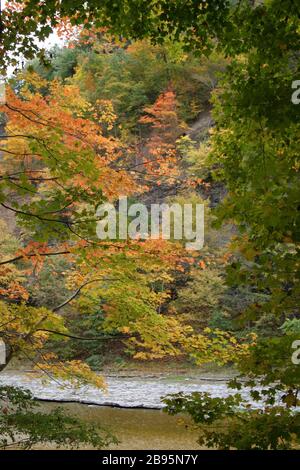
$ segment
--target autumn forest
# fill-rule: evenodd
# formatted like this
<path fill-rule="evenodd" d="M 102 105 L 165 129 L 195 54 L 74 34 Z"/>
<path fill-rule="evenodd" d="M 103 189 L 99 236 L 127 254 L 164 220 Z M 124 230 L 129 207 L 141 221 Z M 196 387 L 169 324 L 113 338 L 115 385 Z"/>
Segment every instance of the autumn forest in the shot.
<path fill-rule="evenodd" d="M 74 2 L 12 1 L 3 2 L 0 25 L 0 170 L 0 449 L 196 449 L 283 450 L 300 448 L 300 379 L 299 244 L 300 236 L 299 147 L 300 83 L 299 56 L 299 5 L 292 0 L 238 1 L 127 0 Z M 170 212 L 168 234 L 144 235 L 155 224 L 153 207 L 186 215 L 201 206 L 204 240 L 200 249 L 187 249 L 199 222 L 193 214 L 189 228 L 178 225 Z M 110 231 L 108 218 L 104 238 L 99 235 L 106 211 L 114 213 L 115 230 Z M 152 410 L 150 414 L 118 415 L 113 407 Z M 152 428 L 157 418 L 161 424 L 152 434 L 161 433 L 159 445 L 144 429 Z M 122 201 L 126 198 L 129 217 L 122 220 Z M 77 402 L 74 409 L 54 402 Z M 139 212 L 139 221 L 134 221 L 133 208 Z M 133 435 L 128 431 L 135 418 Z"/>

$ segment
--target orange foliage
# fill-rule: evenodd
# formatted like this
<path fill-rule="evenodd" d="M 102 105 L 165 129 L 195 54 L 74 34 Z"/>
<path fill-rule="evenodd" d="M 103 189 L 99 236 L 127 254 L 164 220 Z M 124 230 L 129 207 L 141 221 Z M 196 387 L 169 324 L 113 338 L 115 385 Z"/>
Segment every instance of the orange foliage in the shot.
<path fill-rule="evenodd" d="M 185 128 L 185 125 L 179 121 L 177 110 L 176 96 L 171 88 L 160 95 L 152 106 L 148 106 L 144 110 L 146 114 L 140 118 L 140 122 L 150 126 L 150 134 L 147 140 L 145 149 L 142 152 L 143 165 L 147 174 L 158 177 L 157 184 L 160 185 L 162 180 L 159 177 L 164 177 L 162 181 L 166 183 L 173 183 L 180 174 L 178 165 L 179 163 L 179 158 L 176 146 L 176 141 Z"/>

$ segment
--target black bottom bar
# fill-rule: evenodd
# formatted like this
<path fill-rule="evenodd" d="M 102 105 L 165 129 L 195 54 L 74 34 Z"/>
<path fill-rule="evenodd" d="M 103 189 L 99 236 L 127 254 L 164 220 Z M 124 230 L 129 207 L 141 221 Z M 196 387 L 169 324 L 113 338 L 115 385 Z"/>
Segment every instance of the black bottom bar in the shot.
<path fill-rule="evenodd" d="M 186 450 L 182 451 L 154 451 L 156 450 L 142 451 L 135 450 L 115 451 L 0 451 L 0 468 L 5 470 L 5 466 L 15 462 L 23 467 L 32 468 L 33 464 L 37 464 L 41 470 L 40 464 L 47 464 L 47 467 L 58 464 L 70 465 L 74 468 L 80 468 L 86 470 L 88 465 L 92 465 L 92 469 L 100 467 L 103 468 L 114 467 L 133 468 L 148 467 L 162 465 L 167 466 L 203 468 L 204 470 L 208 470 L 216 465 L 219 469 L 225 468 L 226 464 L 230 465 L 230 469 L 237 468 L 251 467 L 256 470 L 253 466 L 267 464 L 269 469 L 271 463 L 285 467 L 290 464 L 299 466 L 300 460 L 300 451 L 294 451 L 192 451 Z"/>

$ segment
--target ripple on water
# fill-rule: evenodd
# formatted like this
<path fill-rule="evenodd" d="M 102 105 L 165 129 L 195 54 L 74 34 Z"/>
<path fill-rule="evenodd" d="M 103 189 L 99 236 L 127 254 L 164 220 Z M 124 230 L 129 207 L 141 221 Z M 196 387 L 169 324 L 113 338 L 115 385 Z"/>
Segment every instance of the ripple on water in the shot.
<path fill-rule="evenodd" d="M 165 378 L 146 378 L 138 377 L 134 378 L 110 377 L 106 378 L 107 386 L 107 391 L 100 390 L 92 386 L 85 386 L 75 387 L 67 382 L 53 380 L 45 381 L 40 375 L 16 371 L 1 373 L 0 378 L 1 385 L 10 385 L 29 389 L 35 397 L 44 400 L 81 402 L 86 403 L 124 407 L 162 408 L 161 396 L 162 397 L 168 394 L 182 392 L 187 393 L 196 392 L 209 392 L 212 396 L 225 397 L 234 392 L 228 387 L 226 381 L 221 381 L 217 378 L 215 383 L 211 377 L 209 381 L 204 378 L 191 378 L 188 380 Z M 257 407 L 257 403 L 254 403 L 249 396 L 249 390 L 243 390 L 241 394 L 250 403 Z"/>

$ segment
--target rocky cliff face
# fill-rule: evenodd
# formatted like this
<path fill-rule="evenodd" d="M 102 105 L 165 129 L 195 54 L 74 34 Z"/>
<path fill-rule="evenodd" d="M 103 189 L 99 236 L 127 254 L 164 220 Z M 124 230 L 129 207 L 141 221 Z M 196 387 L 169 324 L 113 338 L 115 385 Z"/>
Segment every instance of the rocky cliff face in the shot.
<path fill-rule="evenodd" d="M 214 122 L 211 115 L 211 108 L 209 105 L 204 111 L 200 113 L 197 119 L 190 127 L 187 133 L 191 139 L 192 140 L 198 143 L 199 143 L 207 139 L 208 135 L 208 131 L 214 124 Z"/>
<path fill-rule="evenodd" d="M 197 119 L 190 127 L 187 133 L 191 140 L 195 142 L 195 146 L 197 146 L 201 143 L 206 141 L 209 137 L 209 129 L 214 126 L 214 121 L 211 114 L 211 107 L 209 104 L 204 111 L 200 113 Z M 199 188 L 199 193 L 204 199 L 209 198 L 211 207 L 216 207 L 220 202 L 226 195 L 226 189 L 222 183 L 213 181 L 212 176 L 209 174 L 205 181 L 210 184 L 209 190 L 204 191 Z"/>

